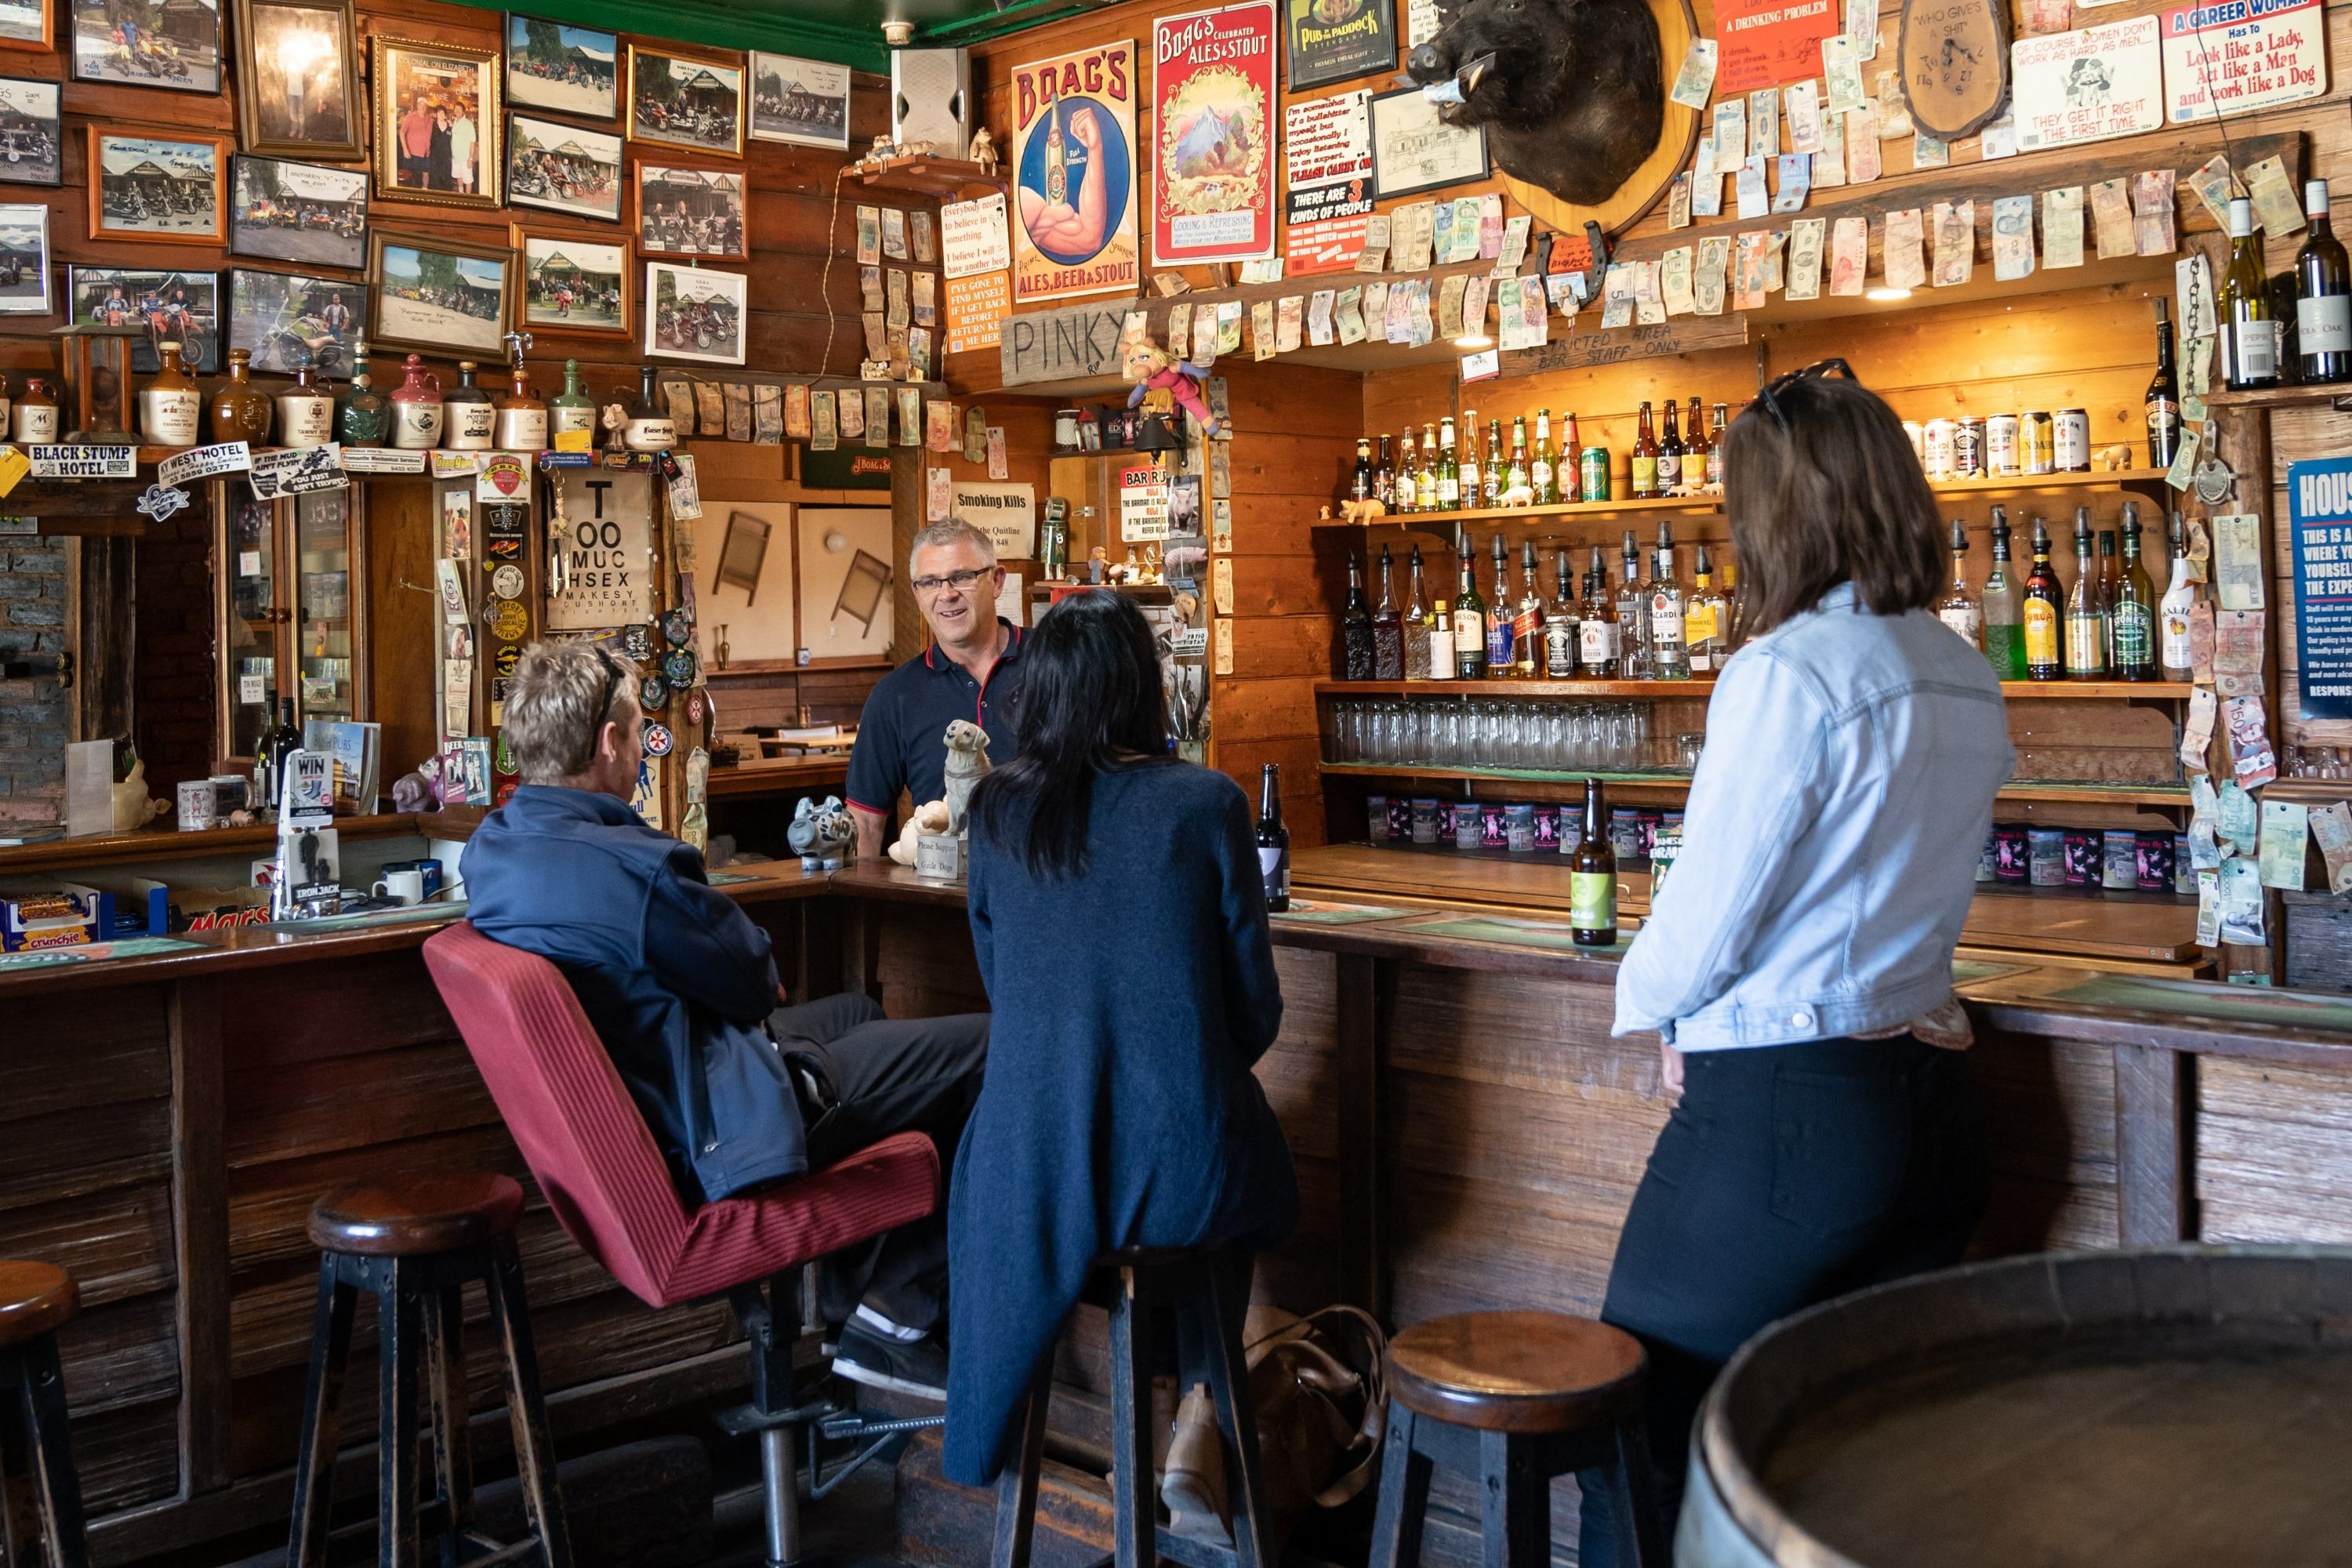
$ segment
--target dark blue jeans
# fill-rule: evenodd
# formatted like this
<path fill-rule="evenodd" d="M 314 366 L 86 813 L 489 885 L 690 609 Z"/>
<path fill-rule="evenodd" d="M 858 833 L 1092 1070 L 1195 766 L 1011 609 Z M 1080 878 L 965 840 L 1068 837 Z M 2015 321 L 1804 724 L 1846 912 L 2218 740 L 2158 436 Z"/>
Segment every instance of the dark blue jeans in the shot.
<path fill-rule="evenodd" d="M 1711 1382 L 1739 1345 L 1773 1321 L 1843 1293 L 1958 1262 L 1990 1198 L 1984 1125 L 1966 1054 L 1938 1049 L 1906 1036 L 1881 1040 L 1845 1039 L 1688 1054 L 1684 1095 L 1654 1149 L 1619 1240 L 1601 1319 L 1637 1335 L 1649 1353 L 1644 1408 L 1666 1538 L 1670 1539 L 1684 1489 L 1693 1418 Z M 1612 1568 L 1616 1545 L 1606 1509 L 1582 1510 L 1580 1562 L 1587 1568 Z"/>

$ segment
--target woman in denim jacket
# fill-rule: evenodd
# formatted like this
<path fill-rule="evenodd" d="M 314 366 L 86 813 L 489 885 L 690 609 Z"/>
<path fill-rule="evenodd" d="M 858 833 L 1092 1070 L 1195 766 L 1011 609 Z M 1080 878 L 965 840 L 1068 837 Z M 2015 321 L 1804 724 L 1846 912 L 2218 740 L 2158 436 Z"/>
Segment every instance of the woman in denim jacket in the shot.
<path fill-rule="evenodd" d="M 1682 852 L 1621 967 L 1613 1033 L 1657 1032 L 1681 1100 L 1654 1150 L 1619 1241 L 1602 1317 L 1640 1337 L 1650 1354 L 1648 1420 L 1664 1502 L 1679 1500 L 1692 1419 L 1709 1382 L 1744 1340 L 1793 1310 L 1865 1286 L 1958 1261 L 1989 1198 L 1985 1135 L 1965 1055 L 1969 1024 L 1951 994 L 1951 969 L 1995 795 L 2014 764 L 1999 685 L 1983 657 L 1931 613 L 1945 586 L 1934 497 L 1895 413 L 1834 359 L 1772 382 L 1727 432 L 1725 501 L 1741 573 L 1730 658 L 1709 701 L 1706 746 L 1690 791 Z M 1581 1562 L 1614 1562 L 1603 1510 L 1586 1510 Z"/>

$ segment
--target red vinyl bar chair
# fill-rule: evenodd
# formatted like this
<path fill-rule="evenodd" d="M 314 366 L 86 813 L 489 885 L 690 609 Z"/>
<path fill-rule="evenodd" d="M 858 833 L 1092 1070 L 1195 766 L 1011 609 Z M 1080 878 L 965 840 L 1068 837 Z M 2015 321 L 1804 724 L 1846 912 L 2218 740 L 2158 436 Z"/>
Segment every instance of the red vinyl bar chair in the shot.
<path fill-rule="evenodd" d="M 761 1192 L 685 1209 L 648 1128 L 561 972 L 545 958 L 494 942 L 462 921 L 428 940 L 424 959 L 533 1176 L 563 1229 L 632 1292 L 656 1308 L 729 1294 L 751 1345 L 751 1404 L 719 1417 L 731 1433 L 760 1433 L 769 1565 L 782 1568 L 800 1556 L 795 1437 L 809 1427 L 814 1483 L 815 1431 L 830 1437 L 875 1440 L 815 1495 L 887 1447 L 894 1456 L 913 1426 L 938 1425 L 938 1418 L 868 1421 L 824 1398 L 796 1405 L 792 1383 L 797 1271 L 816 1258 L 931 1213 L 938 1199 L 939 1161 L 928 1137 L 897 1133 L 834 1165 Z"/>

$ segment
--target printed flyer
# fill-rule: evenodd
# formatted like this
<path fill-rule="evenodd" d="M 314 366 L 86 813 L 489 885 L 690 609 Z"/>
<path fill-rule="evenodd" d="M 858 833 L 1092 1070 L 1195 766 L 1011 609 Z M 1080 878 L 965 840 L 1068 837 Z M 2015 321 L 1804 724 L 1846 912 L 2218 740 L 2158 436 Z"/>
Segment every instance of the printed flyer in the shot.
<path fill-rule="evenodd" d="M 1809 79 L 1822 73 L 1822 39 L 1840 33 L 1842 20 L 1836 0 L 1722 0 L 1714 12 L 1718 63 L 1715 91 L 1725 96 Z"/>
<path fill-rule="evenodd" d="M 2273 106 L 2322 95 L 2326 90 L 2326 27 L 2321 0 L 2222 0 L 2218 4 L 2174 7 L 2160 14 L 2168 119 L 2176 124 Z"/>
<path fill-rule="evenodd" d="M 2016 39 L 2012 44 L 2012 112 L 2021 153 L 2160 129 L 2164 121 L 2164 75 L 2157 17 L 2150 16 L 2063 33 Z"/>
<path fill-rule="evenodd" d="M 1275 253 L 1274 191 L 1276 16 L 1272 0 L 1254 0 L 1247 4 L 1158 19 L 1154 26 L 1154 131 L 1152 214 L 1155 266 L 1260 259 Z"/>
<path fill-rule="evenodd" d="M 1136 47 L 1131 40 L 1123 40 L 1019 67 L 1013 73 L 1014 130 L 1013 156 L 1019 219 L 1013 229 L 1013 300 L 1024 304 L 1053 298 L 1139 289 L 1139 280 L 1134 129 Z"/>

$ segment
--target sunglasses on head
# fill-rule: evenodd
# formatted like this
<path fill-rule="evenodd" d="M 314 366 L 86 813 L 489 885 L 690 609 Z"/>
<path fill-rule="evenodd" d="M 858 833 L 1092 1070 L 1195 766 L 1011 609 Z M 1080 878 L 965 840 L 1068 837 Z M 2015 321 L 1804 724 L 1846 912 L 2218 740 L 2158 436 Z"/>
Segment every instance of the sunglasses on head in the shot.
<path fill-rule="evenodd" d="M 1804 379 L 1839 375 L 1860 385 L 1859 380 L 1847 361 L 1832 356 L 1783 374 L 1762 385 L 1756 398 L 1751 400 L 1748 408 L 1762 407 L 1784 434 L 1790 428 L 1776 394 Z"/>
<path fill-rule="evenodd" d="M 592 710 L 590 730 L 591 757 L 593 762 L 606 715 L 624 678 L 624 670 L 603 647 L 597 646 L 594 650 L 605 671 L 597 703 Z"/>

